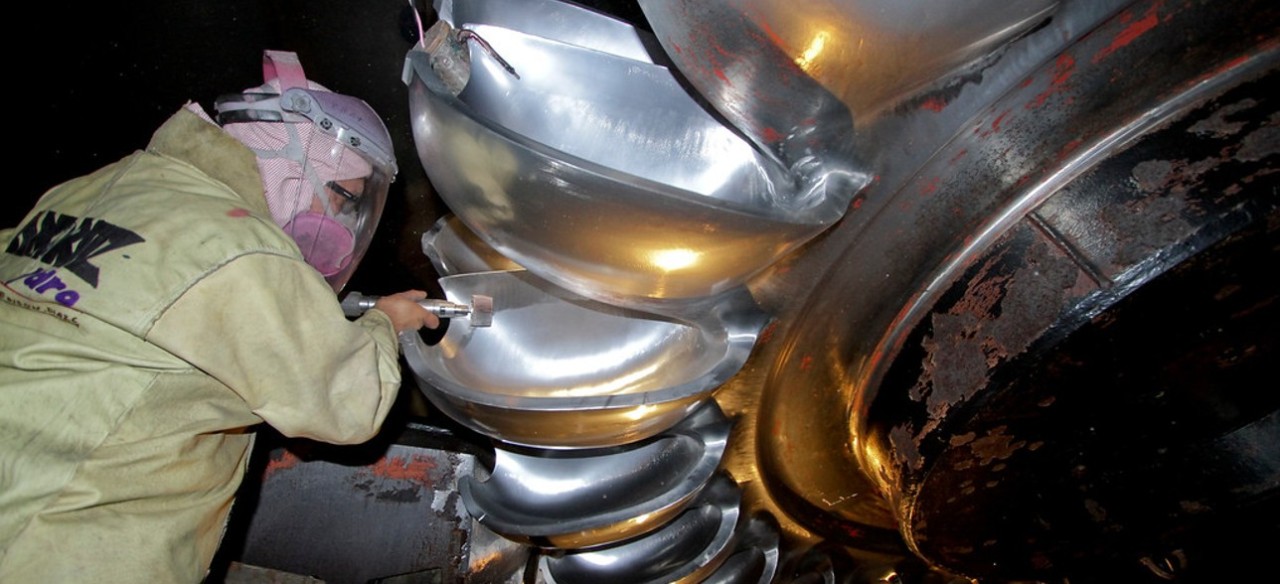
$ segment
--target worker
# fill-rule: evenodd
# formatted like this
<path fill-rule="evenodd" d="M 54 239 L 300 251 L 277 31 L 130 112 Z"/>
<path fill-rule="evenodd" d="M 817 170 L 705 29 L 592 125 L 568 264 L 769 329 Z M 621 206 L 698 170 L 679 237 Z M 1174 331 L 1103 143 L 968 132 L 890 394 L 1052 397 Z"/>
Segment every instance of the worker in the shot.
<path fill-rule="evenodd" d="M 264 52 L 265 85 L 216 100 L 216 119 L 190 101 L 156 130 L 146 149 L 47 192 L 18 226 L 0 231 L 0 579 L 5 584 L 93 582 L 199 583 L 208 574 L 251 452 L 255 426 L 264 422 L 284 435 L 340 444 L 359 444 L 375 436 L 395 400 L 401 381 L 397 333 L 439 326 L 439 320 L 416 302 L 428 296 L 418 289 L 385 296 L 355 321 L 344 316 L 337 297 L 366 251 L 396 172 L 392 143 L 384 124 L 365 102 L 307 80 L 296 53 Z"/>

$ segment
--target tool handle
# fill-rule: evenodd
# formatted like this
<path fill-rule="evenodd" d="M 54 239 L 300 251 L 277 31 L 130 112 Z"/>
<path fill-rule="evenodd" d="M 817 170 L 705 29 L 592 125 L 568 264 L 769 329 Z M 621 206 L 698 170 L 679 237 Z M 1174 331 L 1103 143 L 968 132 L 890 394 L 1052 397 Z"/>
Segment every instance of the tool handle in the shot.
<path fill-rule="evenodd" d="M 438 299 L 425 299 L 418 302 L 419 305 L 433 314 L 441 318 L 467 317 L 471 312 L 471 308 L 466 305 Z M 344 314 L 349 317 L 357 317 L 373 307 L 381 297 L 361 294 L 352 290 L 340 301 Z"/>

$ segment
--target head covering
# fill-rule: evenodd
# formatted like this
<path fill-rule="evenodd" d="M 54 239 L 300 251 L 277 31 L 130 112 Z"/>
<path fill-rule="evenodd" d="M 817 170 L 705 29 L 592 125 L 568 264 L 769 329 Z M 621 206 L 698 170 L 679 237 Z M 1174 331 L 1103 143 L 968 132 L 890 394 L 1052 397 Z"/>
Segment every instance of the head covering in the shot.
<path fill-rule="evenodd" d="M 264 54 L 264 84 L 217 100 L 218 122 L 230 134 L 255 152 L 269 209 L 275 223 L 295 239 L 305 260 L 319 271 L 337 292 L 341 290 L 366 250 L 384 204 L 386 192 L 396 173 L 390 137 L 377 114 L 362 100 L 332 92 L 320 84 L 306 79 L 295 53 L 266 50 Z"/>

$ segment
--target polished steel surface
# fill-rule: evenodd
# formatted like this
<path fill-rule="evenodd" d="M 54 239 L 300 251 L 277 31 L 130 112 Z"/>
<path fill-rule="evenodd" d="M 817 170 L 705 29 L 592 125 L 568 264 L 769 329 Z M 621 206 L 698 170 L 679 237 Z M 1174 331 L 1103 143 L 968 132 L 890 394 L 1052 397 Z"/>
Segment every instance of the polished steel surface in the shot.
<path fill-rule="evenodd" d="M 623 541 L 658 529 L 687 507 L 712 477 L 721 460 L 732 425 L 712 400 L 675 427 L 647 440 L 623 446 L 601 449 L 534 451 L 497 446 L 493 471 L 486 478 L 462 477 L 457 485 L 467 509 L 480 523 L 514 541 L 551 548 L 580 549 Z"/>
<path fill-rule="evenodd" d="M 465 29 L 477 25 L 492 25 L 634 60 L 651 62 L 655 53 L 662 57 L 661 51 L 652 35 L 619 20 L 577 4 L 555 0 L 434 0 L 433 4 L 440 20 L 450 23 L 455 28 Z"/>
<path fill-rule="evenodd" d="M 641 440 L 676 425 L 710 397 L 711 392 L 735 374 L 747 358 L 767 317 L 745 296 L 730 297 L 715 305 L 703 306 L 687 320 L 615 307 L 583 298 L 549 284 L 525 270 L 452 275 L 439 280 L 447 298 L 459 302 L 478 294 L 494 298 L 494 313 L 491 327 L 450 326 L 438 344 L 429 346 L 415 333 L 400 335 L 405 357 L 429 400 L 452 417 L 486 435 L 509 443 L 544 448 L 585 448 L 615 446 Z"/>
<path fill-rule="evenodd" d="M 429 54 L 415 49 L 407 56 L 404 82 L 409 86 L 413 130 L 420 160 L 451 210 L 495 250 L 540 276 L 580 295 L 623 306 L 634 300 L 689 300 L 720 294 L 738 286 L 839 219 L 866 176 L 812 158 L 793 169 L 759 151 L 700 104 L 665 67 L 489 25 L 475 25 L 469 28 L 516 70 L 513 76 L 487 51 L 470 42 L 470 81 L 458 97 L 450 93 L 431 67 Z"/>
<path fill-rule="evenodd" d="M 468 229 L 455 215 L 447 214 L 437 220 L 423 235 L 421 241 L 423 253 L 427 256 L 439 276 L 488 271 L 522 269 L 519 265 L 499 253 Z"/>
<path fill-rule="evenodd" d="M 767 584 L 774 581 L 778 574 L 780 561 L 780 538 L 775 521 L 766 514 L 751 517 L 744 523 L 740 523 L 736 549 L 717 570 L 702 580 L 702 584 Z"/>
<path fill-rule="evenodd" d="M 784 0 L 735 0 L 717 3 L 700 0 L 639 0 L 645 15 L 670 56 L 690 81 L 734 125 L 768 146 L 776 147 L 813 112 L 814 105 L 828 100 L 847 105 L 856 121 L 879 115 L 901 98 L 938 79 L 942 73 L 980 57 L 1044 21 L 1056 10 L 1060 0 L 1032 0 L 1012 3 L 996 0 L 939 3 L 931 0 L 811 0 L 798 5 Z M 832 141 L 851 142 L 854 138 L 846 133 L 830 135 Z"/>
<path fill-rule="evenodd" d="M 722 474 L 716 476 L 690 507 L 661 529 L 647 535 L 613 546 L 552 556 L 544 555 L 539 560 L 540 574 L 551 584 L 567 584 L 575 582 L 608 582 L 622 584 L 682 584 L 700 582 L 719 568 L 734 550 L 740 533 L 741 503 L 739 491 L 731 478 Z"/>

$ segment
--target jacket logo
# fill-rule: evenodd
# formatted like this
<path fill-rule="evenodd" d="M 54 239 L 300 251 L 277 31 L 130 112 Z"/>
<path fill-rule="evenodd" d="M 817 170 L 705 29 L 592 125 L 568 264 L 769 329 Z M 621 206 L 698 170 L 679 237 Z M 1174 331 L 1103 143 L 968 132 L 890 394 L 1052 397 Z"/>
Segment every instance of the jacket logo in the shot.
<path fill-rule="evenodd" d="M 107 252 L 145 241 L 143 237 L 131 231 L 102 220 L 91 218 L 80 218 L 51 211 L 44 211 L 31 220 L 9 243 L 6 252 L 32 258 L 59 268 L 64 268 L 78 276 L 92 287 L 97 288 L 100 269 L 88 260 Z"/>

